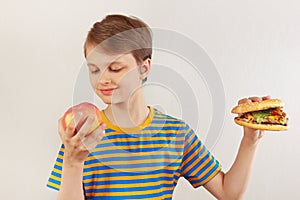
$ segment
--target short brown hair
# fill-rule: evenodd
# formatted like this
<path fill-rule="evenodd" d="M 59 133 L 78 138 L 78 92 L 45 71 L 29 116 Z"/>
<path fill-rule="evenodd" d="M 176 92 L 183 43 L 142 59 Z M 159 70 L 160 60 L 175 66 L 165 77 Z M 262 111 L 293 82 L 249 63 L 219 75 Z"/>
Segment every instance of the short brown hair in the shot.
<path fill-rule="evenodd" d="M 84 53 L 86 58 L 86 49 L 87 45 L 101 45 L 102 49 L 109 53 L 132 53 L 137 63 L 143 63 L 141 62 L 148 58 L 151 58 L 152 54 L 152 33 L 150 27 L 145 23 L 141 20 L 136 17 L 130 16 L 130 17 L 122 15 L 115 14 L 113 15 L 107 15 L 102 21 L 94 23 L 93 27 L 89 30 L 84 46 Z"/>

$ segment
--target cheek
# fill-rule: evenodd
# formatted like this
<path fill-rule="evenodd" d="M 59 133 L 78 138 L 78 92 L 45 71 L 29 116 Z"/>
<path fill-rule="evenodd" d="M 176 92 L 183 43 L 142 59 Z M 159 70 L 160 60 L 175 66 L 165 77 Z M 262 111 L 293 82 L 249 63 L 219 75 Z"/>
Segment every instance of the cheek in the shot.
<path fill-rule="evenodd" d="M 94 88 L 95 88 L 97 84 L 97 76 L 93 75 L 89 75 L 90 83 L 93 89 Z"/>
<path fill-rule="evenodd" d="M 123 74 L 118 80 L 119 83 L 123 85 L 127 85 L 132 87 L 136 87 L 139 82 L 140 78 L 139 80 L 139 74 L 137 70 L 133 70 L 129 71 Z"/>

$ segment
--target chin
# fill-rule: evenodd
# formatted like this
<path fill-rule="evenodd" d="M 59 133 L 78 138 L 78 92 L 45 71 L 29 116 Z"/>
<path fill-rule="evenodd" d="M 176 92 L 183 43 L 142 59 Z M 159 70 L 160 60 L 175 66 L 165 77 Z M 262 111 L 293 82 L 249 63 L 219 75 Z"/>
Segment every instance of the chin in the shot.
<path fill-rule="evenodd" d="M 104 95 L 100 92 L 101 93 L 97 92 L 96 91 L 97 96 L 106 104 L 108 105 L 113 104 L 118 104 L 125 103 L 128 101 L 124 98 L 120 98 L 120 96 L 118 95 L 110 95 L 108 96 Z"/>
<path fill-rule="evenodd" d="M 110 95 L 109 97 L 105 96 L 106 97 L 100 96 L 99 96 L 102 101 L 106 104 L 108 105 L 113 104 L 118 104 L 126 102 L 124 101 L 123 101 L 119 99 L 113 99 Z"/>

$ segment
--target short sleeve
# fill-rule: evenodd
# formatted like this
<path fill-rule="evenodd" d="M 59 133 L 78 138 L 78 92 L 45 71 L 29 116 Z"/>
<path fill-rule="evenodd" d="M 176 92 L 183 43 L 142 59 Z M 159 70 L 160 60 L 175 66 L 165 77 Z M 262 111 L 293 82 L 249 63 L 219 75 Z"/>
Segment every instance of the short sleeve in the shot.
<path fill-rule="evenodd" d="M 61 182 L 62 167 L 64 151 L 64 145 L 62 144 L 61 146 L 57 157 L 53 168 L 51 172 L 50 176 L 47 183 L 47 187 L 57 190 L 59 190 Z"/>
<path fill-rule="evenodd" d="M 184 149 L 182 161 L 181 166 L 181 175 L 191 183 L 194 188 L 201 186 L 208 182 L 221 171 L 221 165 L 204 145 L 197 136 L 194 132 L 192 128 L 191 128 L 186 124 L 185 130 L 186 130 Z"/>

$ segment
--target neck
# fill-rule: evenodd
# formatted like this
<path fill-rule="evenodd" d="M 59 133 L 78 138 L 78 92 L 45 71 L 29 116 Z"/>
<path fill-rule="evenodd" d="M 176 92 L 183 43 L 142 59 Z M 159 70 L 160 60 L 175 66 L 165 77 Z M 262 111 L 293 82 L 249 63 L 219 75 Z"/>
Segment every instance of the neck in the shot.
<path fill-rule="evenodd" d="M 107 107 L 104 111 L 106 116 L 111 123 L 120 127 L 127 128 L 135 127 L 141 124 L 145 121 L 148 116 L 150 111 L 145 102 L 141 92 L 132 96 L 129 101 L 119 103 L 115 104 L 109 104 Z"/>

